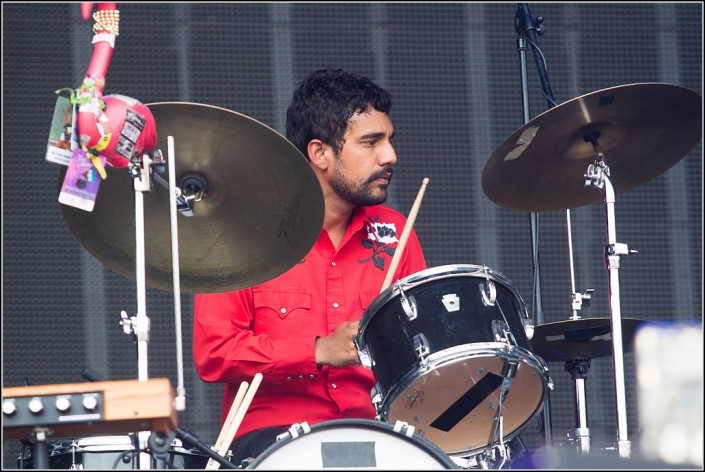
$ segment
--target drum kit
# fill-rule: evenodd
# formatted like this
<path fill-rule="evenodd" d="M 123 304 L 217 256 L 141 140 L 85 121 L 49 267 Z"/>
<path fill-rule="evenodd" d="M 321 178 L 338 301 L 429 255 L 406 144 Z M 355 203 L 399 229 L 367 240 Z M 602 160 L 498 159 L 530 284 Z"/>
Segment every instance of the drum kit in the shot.
<path fill-rule="evenodd" d="M 624 387 L 620 360 L 643 320 L 620 317 L 618 278 L 619 258 L 630 251 L 615 239 L 614 207 L 616 190 L 626 192 L 665 172 L 699 143 L 701 130 L 701 96 L 684 88 L 667 84 L 647 83 L 610 88 L 578 97 L 539 115 L 508 137 L 487 162 L 482 178 L 483 191 L 497 205 L 519 211 L 555 211 L 596 203 L 601 189 L 607 209 L 606 265 L 609 272 L 610 318 L 582 318 L 576 315 L 582 303 L 589 304 L 590 292 L 573 294 L 573 318 L 535 325 L 522 298 L 506 276 L 486 266 L 464 264 L 433 267 L 392 283 L 367 307 L 354 340 L 362 364 L 372 370 L 377 382 L 371 393 L 377 420 L 338 420 L 312 425 L 295 425 L 248 468 L 291 468 L 294 463 L 306 469 L 329 467 L 396 468 L 501 468 L 509 458 L 508 443 L 537 419 L 553 386 L 547 362 L 564 362 L 575 384 L 577 451 L 589 453 L 584 384 L 591 359 L 613 355 L 618 408 Z M 132 280 L 139 271 L 140 251 L 145 251 L 143 285 L 178 293 L 180 285 L 168 279 L 175 273 L 185 291 L 194 293 L 236 290 L 264 282 L 288 270 L 309 251 L 321 230 L 323 205 L 320 189 L 305 160 L 283 137 L 255 120 L 223 108 L 191 103 L 156 103 L 148 105 L 156 118 L 159 148 L 169 148 L 169 183 L 153 172 L 109 173 L 92 213 L 61 206 L 64 220 L 83 246 L 108 268 Z M 127 435 L 75 439 L 53 445 L 50 455 L 52 467 L 135 467 L 135 440 Z M 160 449 L 151 443 L 138 445 L 155 456 L 186 468 L 203 468 L 208 456 L 181 436 Z M 141 175 L 167 189 L 154 191 L 145 200 L 144 248 L 140 248 L 139 223 L 127 202 L 132 202 L 131 181 Z M 182 214 L 171 250 L 166 243 L 176 210 Z M 128 320 L 123 312 L 124 331 L 137 330 L 144 312 Z M 151 162 L 161 165 L 156 153 Z"/>
<path fill-rule="evenodd" d="M 630 254 L 628 246 L 616 240 L 614 197 L 658 177 L 686 156 L 702 138 L 702 97 L 686 88 L 662 83 L 639 83 L 608 88 L 572 99 L 535 117 L 507 138 L 488 159 L 482 177 L 483 192 L 497 205 L 516 211 L 544 212 L 568 209 L 605 201 L 607 237 L 604 257 L 609 276 L 609 318 L 582 318 L 576 313 L 591 295 L 573 292 L 573 318 L 551 323 L 534 323 L 521 296 L 506 276 L 486 266 L 463 264 L 434 267 L 399 280 L 383 290 L 364 312 L 354 341 L 361 363 L 372 370 L 377 382 L 371 393 L 377 420 L 338 420 L 316 425 L 292 425 L 290 432 L 253 462 L 251 468 L 291 468 L 292 461 L 305 467 L 490 468 L 507 463 L 507 443 L 527 429 L 545 407 L 552 385 L 547 362 L 564 362 L 576 387 L 576 434 L 581 452 L 590 452 L 584 385 L 591 359 L 612 355 L 614 361 L 620 457 L 630 456 L 626 429 L 623 356 L 642 320 L 621 317 L 618 272 L 621 257 Z M 311 249 L 322 227 L 324 205 L 321 189 L 303 155 L 276 131 L 244 115 L 218 107 L 192 103 L 170 102 L 148 104 L 157 124 L 157 149 L 168 149 L 168 162 L 159 151 L 146 154 L 126 172 L 109 169 L 92 213 L 61 204 L 63 219 L 85 249 L 112 271 L 137 282 L 138 312 L 133 318 L 122 312 L 124 330 L 138 339 L 139 381 L 147 381 L 147 347 L 150 326 L 146 313 L 146 286 L 174 292 L 177 324 L 177 349 L 180 354 L 180 291 L 203 293 L 237 290 L 268 281 L 292 268 Z M 183 444 L 193 439 L 186 434 L 161 446 L 142 434 L 138 444 L 128 436 L 81 438 L 54 444 L 50 456 L 62 465 L 99 467 L 86 461 L 97 451 L 112 452 L 113 466 L 133 467 L 135 448 L 152 451 L 155 458 L 189 468 L 206 458 L 201 444 Z M 179 365 L 177 410 L 184 410 L 183 367 Z M 168 167 L 169 182 L 158 175 Z"/>

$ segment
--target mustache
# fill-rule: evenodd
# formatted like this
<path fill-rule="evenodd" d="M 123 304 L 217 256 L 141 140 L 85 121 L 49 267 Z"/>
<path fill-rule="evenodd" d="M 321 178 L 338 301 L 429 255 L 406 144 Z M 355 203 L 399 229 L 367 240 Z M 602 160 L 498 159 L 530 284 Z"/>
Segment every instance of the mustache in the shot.
<path fill-rule="evenodd" d="M 388 167 L 374 174 L 368 179 L 368 183 L 370 183 L 377 179 L 384 178 L 390 181 L 390 183 L 394 172 L 392 167 Z"/>

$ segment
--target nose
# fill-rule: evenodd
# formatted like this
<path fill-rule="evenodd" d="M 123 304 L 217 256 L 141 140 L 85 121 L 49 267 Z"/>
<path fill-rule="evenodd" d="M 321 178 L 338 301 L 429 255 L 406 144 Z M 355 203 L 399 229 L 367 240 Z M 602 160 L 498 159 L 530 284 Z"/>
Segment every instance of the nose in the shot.
<path fill-rule="evenodd" d="M 380 166 L 390 166 L 396 164 L 397 160 L 397 156 L 394 147 L 390 141 L 388 141 L 386 146 L 382 151 L 379 157 L 379 162 Z"/>

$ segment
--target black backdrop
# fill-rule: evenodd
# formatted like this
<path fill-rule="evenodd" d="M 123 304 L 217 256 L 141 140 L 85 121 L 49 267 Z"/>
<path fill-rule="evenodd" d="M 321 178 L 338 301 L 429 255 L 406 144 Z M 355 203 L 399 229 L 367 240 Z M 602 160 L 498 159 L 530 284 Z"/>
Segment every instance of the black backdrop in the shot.
<path fill-rule="evenodd" d="M 121 24 L 104 92 L 127 95 L 143 102 L 184 101 L 221 106 L 249 116 L 283 133 L 285 110 L 294 86 L 312 69 L 337 66 L 368 76 L 393 92 L 398 165 L 388 204 L 407 215 L 424 176 L 431 179 L 415 226 L 431 266 L 450 264 L 483 264 L 506 275 L 535 313 L 529 213 L 507 210 L 492 203 L 481 190 L 481 176 L 485 163 L 502 141 L 523 124 L 520 66 L 514 22 L 516 3 L 120 3 Z M 76 383 L 84 366 L 93 368 L 112 380 L 137 378 L 136 350 L 118 323 L 121 311 L 136 312 L 136 284 L 106 269 L 84 249 L 64 223 L 57 200 L 59 167 L 43 160 L 57 88 L 79 86 L 91 56 L 92 21 L 82 21 L 79 3 L 3 3 L 3 386 Z M 545 17 L 545 34 L 539 38 L 554 96 L 559 103 L 606 87 L 643 82 L 667 82 L 702 93 L 702 6 L 698 3 L 599 3 L 531 4 L 532 14 Z M 616 198 L 617 239 L 640 252 L 623 260 L 620 272 L 622 316 L 657 321 L 701 320 L 702 314 L 702 146 L 701 142 L 684 159 L 662 175 Z M 585 317 L 609 317 L 607 274 L 603 262 L 605 208 L 601 203 L 570 210 L 576 290 L 596 289 L 591 306 L 580 313 Z M 545 323 L 569 319 L 571 293 L 566 211 L 540 213 L 540 284 Z M 219 431 L 221 386 L 201 383 L 191 361 L 192 295 L 182 294 L 187 410 L 179 414 L 179 423 L 213 445 Z M 589 422 L 595 449 L 613 446 L 617 432 L 612 358 L 594 359 L 585 385 Z M 149 350 L 149 378 L 167 377 L 177 384 L 173 293 L 147 289 L 147 311 L 152 323 Z M 575 427 L 573 385 L 561 362 L 549 364 L 555 389 L 551 396 L 552 434 L 558 443 Z M 633 450 L 639 451 L 639 424 L 633 353 L 625 355 L 629 435 Z M 531 117 L 546 110 L 532 55 L 527 56 Z M 3 442 L 3 466 L 14 467 L 19 444 Z M 535 422 L 523 434 L 529 445 L 540 444 L 541 436 Z"/>

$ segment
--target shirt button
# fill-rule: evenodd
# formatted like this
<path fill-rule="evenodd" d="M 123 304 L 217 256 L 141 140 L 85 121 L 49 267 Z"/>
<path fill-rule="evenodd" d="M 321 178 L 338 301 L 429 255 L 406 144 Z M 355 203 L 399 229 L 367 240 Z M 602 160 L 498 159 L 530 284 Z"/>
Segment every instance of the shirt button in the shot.
<path fill-rule="evenodd" d="M 310 379 L 315 379 L 315 374 L 311 374 L 310 377 Z"/>
<path fill-rule="evenodd" d="M 334 302 L 333 305 L 334 308 L 338 308 L 339 306 L 340 305 L 336 302 Z"/>
<path fill-rule="evenodd" d="M 299 375 L 299 379 L 302 380 L 304 379 L 304 376 L 303 375 Z"/>
<path fill-rule="evenodd" d="M 336 387 L 338 386 L 334 383 L 330 385 L 332 386 L 331 387 L 334 389 L 338 388 Z"/>
<path fill-rule="evenodd" d="M 287 381 L 291 381 L 292 379 L 289 375 L 286 379 Z"/>
<path fill-rule="evenodd" d="M 336 267 L 336 263 L 335 262 L 331 262 L 331 266 Z"/>
<path fill-rule="evenodd" d="M 281 308 L 280 310 L 282 314 L 285 314 L 287 310 L 285 309 L 287 308 Z"/>

